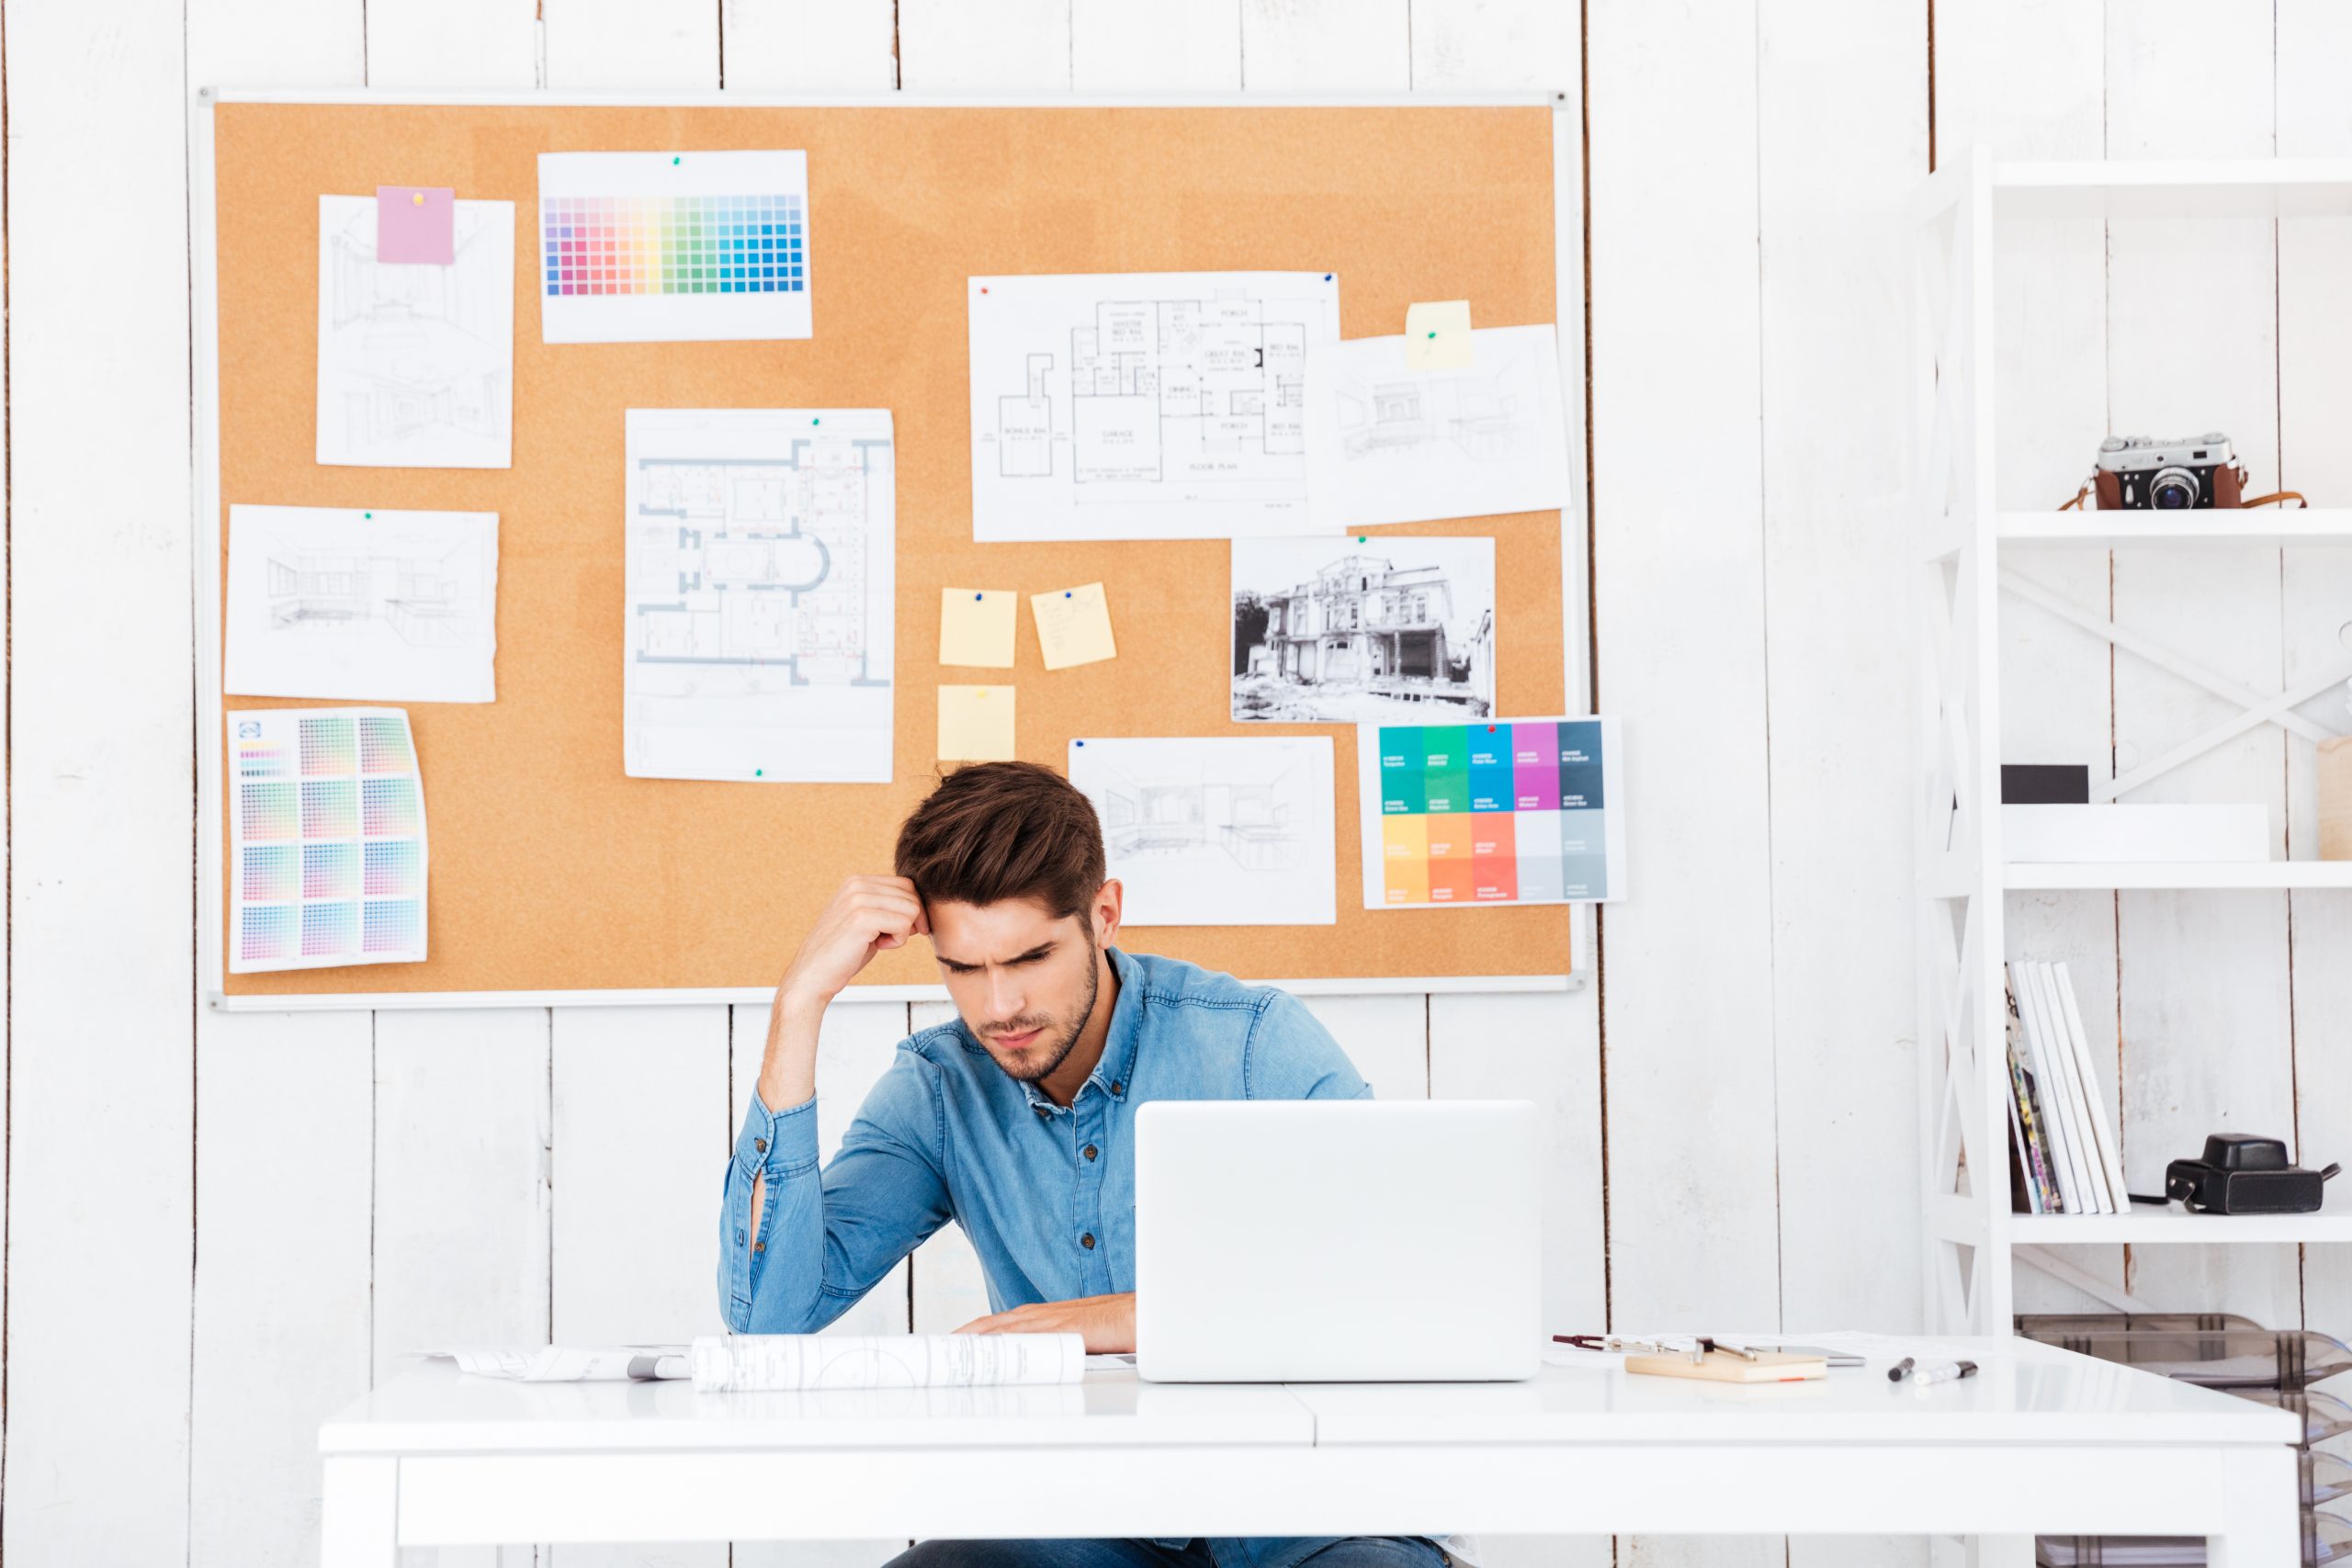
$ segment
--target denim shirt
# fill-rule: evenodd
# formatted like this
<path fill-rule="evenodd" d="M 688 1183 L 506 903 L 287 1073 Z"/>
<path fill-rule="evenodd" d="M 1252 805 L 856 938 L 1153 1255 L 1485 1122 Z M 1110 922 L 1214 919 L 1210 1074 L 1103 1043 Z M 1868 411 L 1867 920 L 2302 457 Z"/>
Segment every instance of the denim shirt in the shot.
<path fill-rule="evenodd" d="M 1119 987 L 1101 1058 L 1068 1107 L 1005 1074 L 958 1020 L 911 1035 L 870 1092 L 831 1161 L 820 1171 L 814 1100 L 773 1113 L 753 1094 L 726 1178 L 717 1285 L 723 1316 L 736 1333 L 812 1333 L 839 1317 L 931 1234 L 952 1218 L 966 1231 L 981 1262 L 992 1311 L 1135 1289 L 1133 1126 L 1137 1107 L 1152 1100 L 1364 1099 L 1372 1092 L 1330 1035 L 1295 998 L 1179 961 L 1108 950 Z M 1338 1537 L 1209 1540 L 1219 1568 L 1289 1568 Z M 750 1235 L 753 1179 L 766 1178 L 758 1235 Z"/>

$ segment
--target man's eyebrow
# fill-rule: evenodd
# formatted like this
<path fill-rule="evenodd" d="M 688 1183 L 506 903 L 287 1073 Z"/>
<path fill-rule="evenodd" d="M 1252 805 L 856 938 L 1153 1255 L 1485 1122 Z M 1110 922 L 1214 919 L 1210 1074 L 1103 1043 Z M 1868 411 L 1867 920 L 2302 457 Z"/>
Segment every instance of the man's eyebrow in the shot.
<path fill-rule="evenodd" d="M 1001 962 L 1009 965 L 1030 962 L 1046 956 L 1057 946 L 1057 940 L 1049 940 Z M 939 952 L 934 945 L 934 953 L 939 962 L 951 969 L 966 970 L 982 967 L 982 964 L 964 962 Z"/>

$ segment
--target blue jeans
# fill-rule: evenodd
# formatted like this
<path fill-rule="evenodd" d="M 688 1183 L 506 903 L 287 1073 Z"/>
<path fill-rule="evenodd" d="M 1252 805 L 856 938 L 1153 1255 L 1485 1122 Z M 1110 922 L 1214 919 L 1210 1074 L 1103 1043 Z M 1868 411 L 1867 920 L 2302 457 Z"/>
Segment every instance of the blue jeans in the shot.
<path fill-rule="evenodd" d="M 1139 1540 L 933 1540 L 922 1541 L 895 1559 L 887 1568 L 1216 1568 L 1206 1540 L 1196 1538 L 1179 1550 Z M 1356 1537 L 1337 1540 L 1303 1558 L 1298 1568 L 1453 1568 L 1451 1557 L 1427 1539 L 1409 1537 Z"/>

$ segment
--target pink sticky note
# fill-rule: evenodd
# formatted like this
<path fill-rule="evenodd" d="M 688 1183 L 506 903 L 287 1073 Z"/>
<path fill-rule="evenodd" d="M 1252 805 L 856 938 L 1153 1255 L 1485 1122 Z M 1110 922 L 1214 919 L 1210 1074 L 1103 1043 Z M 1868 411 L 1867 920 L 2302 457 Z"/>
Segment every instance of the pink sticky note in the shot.
<path fill-rule="evenodd" d="M 378 187 L 377 260 L 381 263 L 413 263 L 447 265 L 454 263 L 454 188 L 387 186 Z"/>

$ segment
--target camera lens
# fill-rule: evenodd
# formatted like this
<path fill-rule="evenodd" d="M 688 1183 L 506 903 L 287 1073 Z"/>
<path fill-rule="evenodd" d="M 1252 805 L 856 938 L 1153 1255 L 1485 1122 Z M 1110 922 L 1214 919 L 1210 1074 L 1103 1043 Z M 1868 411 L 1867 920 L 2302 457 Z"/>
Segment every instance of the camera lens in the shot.
<path fill-rule="evenodd" d="M 2150 505 L 2156 509 L 2190 509 L 2195 507 L 2200 491 L 2196 476 L 2185 468 L 2168 468 L 2159 471 L 2149 484 Z"/>

